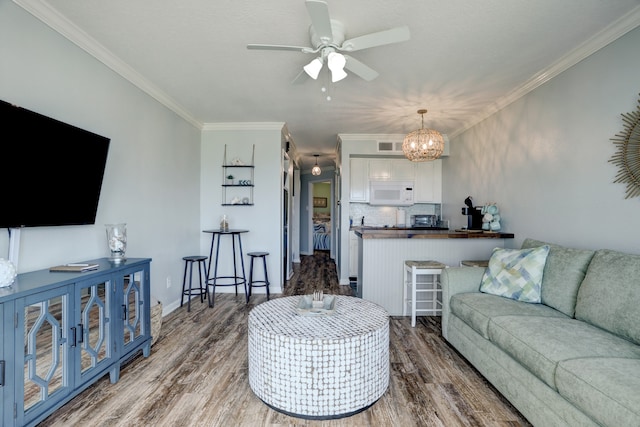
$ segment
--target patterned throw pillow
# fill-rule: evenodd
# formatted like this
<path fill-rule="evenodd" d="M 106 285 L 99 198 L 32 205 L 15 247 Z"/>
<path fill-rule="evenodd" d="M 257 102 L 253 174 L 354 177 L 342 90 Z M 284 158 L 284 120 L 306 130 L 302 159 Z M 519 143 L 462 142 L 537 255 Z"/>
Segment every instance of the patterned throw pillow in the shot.
<path fill-rule="evenodd" d="M 489 265 L 484 274 L 480 288 L 481 292 L 500 296 L 524 302 L 541 303 L 541 286 L 544 268 L 550 247 L 546 245 L 538 247 L 518 250 L 495 248 L 489 261 Z"/>

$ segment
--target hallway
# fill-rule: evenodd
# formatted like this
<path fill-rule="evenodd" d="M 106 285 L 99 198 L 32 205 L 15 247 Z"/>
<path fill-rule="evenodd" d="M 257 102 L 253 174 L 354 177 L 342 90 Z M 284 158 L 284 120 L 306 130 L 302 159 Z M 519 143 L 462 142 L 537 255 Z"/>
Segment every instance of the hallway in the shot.
<path fill-rule="evenodd" d="M 329 251 L 315 251 L 313 255 L 301 256 L 301 262 L 294 264 L 294 273 L 289 281 L 285 285 L 283 292 L 284 296 L 307 294 L 312 294 L 314 290 L 321 290 L 326 294 L 353 295 L 351 287 L 339 284 L 335 262 L 330 257 Z"/>

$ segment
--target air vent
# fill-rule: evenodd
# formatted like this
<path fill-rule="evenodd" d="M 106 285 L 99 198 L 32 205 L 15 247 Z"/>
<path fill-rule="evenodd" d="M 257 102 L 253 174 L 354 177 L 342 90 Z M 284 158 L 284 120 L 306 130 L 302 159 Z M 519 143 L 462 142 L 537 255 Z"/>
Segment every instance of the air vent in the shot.
<path fill-rule="evenodd" d="M 396 153 L 401 154 L 402 152 L 402 142 L 394 142 L 378 141 L 378 152 L 389 153 Z"/>

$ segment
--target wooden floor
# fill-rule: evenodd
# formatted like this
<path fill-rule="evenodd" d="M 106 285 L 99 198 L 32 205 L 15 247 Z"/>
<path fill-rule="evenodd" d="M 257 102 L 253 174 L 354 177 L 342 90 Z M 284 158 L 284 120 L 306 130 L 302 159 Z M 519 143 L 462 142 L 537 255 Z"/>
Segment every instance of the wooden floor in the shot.
<path fill-rule="evenodd" d="M 368 409 L 350 417 L 335 420 L 313 421 L 287 416 L 269 408 L 254 395 L 248 384 L 247 349 L 247 317 L 252 308 L 267 299 L 263 294 L 254 294 L 247 305 L 243 295 L 217 294 L 214 309 L 196 299 L 192 300 L 191 312 L 187 312 L 186 305 L 164 318 L 160 335 L 148 358 L 139 356 L 123 367 L 118 384 L 112 384 L 104 377 L 43 422 L 41 426 L 347 426 L 531 426 L 528 422 L 450 346 L 441 338 L 439 317 L 419 317 L 416 328 L 412 328 L 408 317 L 390 317 L 390 386 L 384 396 Z M 350 295 L 351 287 L 338 285 L 335 267 L 326 253 L 320 252 L 304 258 L 283 294 L 307 293 L 315 289 Z"/>

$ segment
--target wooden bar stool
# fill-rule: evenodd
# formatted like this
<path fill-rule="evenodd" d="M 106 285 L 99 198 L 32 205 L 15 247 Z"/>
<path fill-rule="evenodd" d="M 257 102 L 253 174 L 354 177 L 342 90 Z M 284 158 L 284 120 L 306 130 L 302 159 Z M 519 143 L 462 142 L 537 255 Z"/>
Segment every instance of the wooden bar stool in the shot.
<path fill-rule="evenodd" d="M 448 266 L 438 261 L 428 260 L 424 261 L 414 260 L 407 260 L 404 264 L 404 268 L 403 315 L 406 316 L 409 308 L 411 316 L 411 326 L 415 327 L 417 314 L 436 315 L 440 315 L 442 309 L 441 290 L 439 278 L 442 270 Z"/>
<path fill-rule="evenodd" d="M 266 289 L 267 300 L 269 300 L 270 293 L 269 292 L 269 282 L 267 269 L 266 258 L 269 254 L 268 252 L 250 252 L 247 254 L 250 258 L 250 266 L 248 284 L 248 289 L 246 299 L 247 304 L 252 292 L 252 287 L 265 287 Z M 264 280 L 254 280 L 254 259 L 261 258 L 263 262 L 263 272 Z"/>
<path fill-rule="evenodd" d="M 207 296 L 206 279 L 207 278 L 205 261 L 208 257 L 199 255 L 197 256 L 187 256 L 183 257 L 185 264 L 184 274 L 182 288 L 181 303 L 180 305 L 182 308 L 185 295 L 188 297 L 188 312 L 190 312 L 190 305 L 191 297 L 193 296 L 200 295 L 201 304 Z M 193 289 L 192 286 L 193 263 L 197 263 L 198 267 L 199 283 L 199 288 Z M 188 290 L 187 288 L 187 271 L 189 271 L 189 277 Z"/>

